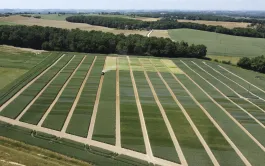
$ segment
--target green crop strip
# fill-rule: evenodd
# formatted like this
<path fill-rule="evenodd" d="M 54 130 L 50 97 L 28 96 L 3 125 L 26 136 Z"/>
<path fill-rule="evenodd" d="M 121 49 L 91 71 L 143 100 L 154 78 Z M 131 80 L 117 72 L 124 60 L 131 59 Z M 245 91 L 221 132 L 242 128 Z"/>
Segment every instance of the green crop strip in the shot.
<path fill-rule="evenodd" d="M 250 162 L 251 164 L 255 165 L 259 165 L 259 163 L 264 163 L 265 161 L 265 157 L 264 153 L 261 148 L 256 145 L 247 134 L 239 128 L 234 121 L 227 116 L 224 111 L 220 108 L 214 103 L 204 94 L 202 90 L 201 90 L 190 80 L 184 75 L 176 75 L 181 82 L 187 87 L 192 94 L 198 101 L 215 120 L 228 136 L 243 154 Z M 217 101 L 221 99 L 223 100 L 224 98 L 204 81 L 199 79 L 200 78 L 196 78 L 196 74 L 190 71 L 180 62 L 176 60 L 175 63 L 184 71 L 200 86 Z M 220 104 L 224 106 L 224 104 L 218 103 Z"/>
<path fill-rule="evenodd" d="M 147 129 L 148 134 L 151 146 L 153 153 L 154 156 L 175 162 L 179 163 L 180 162 L 177 153 L 170 136 L 167 128 L 163 119 L 160 111 L 156 103 L 150 88 L 143 72 L 135 71 L 134 70 L 134 75 L 139 95 Z M 134 58 L 130 58 L 132 64 L 140 64 L 138 59 Z"/>
<path fill-rule="evenodd" d="M 63 126 L 69 112 L 74 102 L 82 84 L 87 73 L 94 58 L 95 57 L 86 56 L 85 60 L 83 61 L 81 65 L 77 70 L 66 87 L 65 88 L 62 94 L 51 111 L 48 115 L 43 124 L 44 127 L 56 130 L 61 130 Z"/>
<path fill-rule="evenodd" d="M 114 70 L 110 70 L 112 71 L 109 71 L 105 74 L 101 92 L 97 115 L 96 116 L 96 120 L 94 128 L 94 132 L 92 138 L 92 139 L 114 145 L 116 140 L 115 136 L 116 120 L 116 71 Z"/>
<path fill-rule="evenodd" d="M 139 116 L 134 93 L 129 69 L 128 62 L 127 58 L 119 58 L 119 69 L 121 65 L 123 67 L 122 68 L 127 71 L 119 71 L 120 79 L 120 112 L 121 134 L 121 143 L 122 147 L 136 151 L 142 152 L 145 153 L 145 147 Z"/>
<path fill-rule="evenodd" d="M 215 90 L 214 92 L 211 92 L 211 94 L 215 94 L 215 97 L 217 97 L 216 101 L 224 107 L 233 117 L 251 133 L 256 139 L 260 141 L 261 144 L 265 145 L 265 143 L 264 136 L 265 138 L 264 128 L 263 128 L 253 119 L 234 104 L 227 99 L 223 97 L 220 93 Z M 219 89 L 219 90 L 230 98 L 239 98 L 234 95 L 230 96 L 231 95 L 231 91 L 225 87 L 223 87 L 224 85 L 212 78 L 194 65 L 193 63 L 184 61 L 188 66 L 194 70 L 195 69 L 197 73 L 199 73 L 202 77 L 207 78 L 208 81 L 214 83 L 213 85 Z M 195 80 L 199 80 L 201 82 L 205 82 L 205 84 L 208 84 L 208 88 L 212 88 L 211 86 L 196 74 L 192 75 L 192 76 Z M 187 73 L 191 73 L 192 71 L 188 68 L 186 69 Z M 184 64 L 183 65 L 186 67 Z"/>
<path fill-rule="evenodd" d="M 82 57 L 75 57 L 59 74 L 51 83 L 40 96 L 31 106 L 26 113 L 22 116 L 21 121 L 37 125 L 40 120 L 52 103 L 68 78 L 71 74 L 71 73 L 77 65 L 81 61 Z M 72 57 L 73 56 L 69 56 L 70 60 Z M 46 77 L 42 78 L 45 79 L 45 78 Z"/>
<path fill-rule="evenodd" d="M 0 115 L 15 119 L 23 110 L 34 98 L 39 92 L 41 89 L 45 87 L 45 86 L 56 74 L 70 59 L 70 57 L 66 56 L 65 56 L 54 66 L 47 72 L 35 82 L 21 94 L 13 101 L 2 111 Z"/>
<path fill-rule="evenodd" d="M 86 83 L 78 103 L 72 116 L 68 126 L 66 132 L 71 134 L 83 137 L 87 137 L 89 127 L 91 118 L 93 111 L 95 101 L 99 84 L 101 73 L 102 72 L 104 63 L 105 57 L 100 57 L 98 56 L 91 71 L 90 75 Z"/>

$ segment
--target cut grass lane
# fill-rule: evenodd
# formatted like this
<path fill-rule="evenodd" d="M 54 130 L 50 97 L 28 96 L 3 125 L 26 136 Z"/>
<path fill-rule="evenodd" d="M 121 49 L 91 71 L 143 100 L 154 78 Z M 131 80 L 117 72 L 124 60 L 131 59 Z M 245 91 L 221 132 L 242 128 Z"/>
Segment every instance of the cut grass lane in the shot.
<path fill-rule="evenodd" d="M 105 60 L 105 57 L 98 56 L 93 68 L 92 69 L 89 77 L 86 83 L 78 103 L 75 109 L 68 126 L 66 132 L 67 133 L 83 137 L 87 137 L 90 122 L 93 111 L 95 101 L 98 87 L 100 79 L 101 73 L 102 72 Z"/>
<path fill-rule="evenodd" d="M 140 121 L 137 107 L 134 92 L 130 74 L 128 60 L 125 58 L 119 58 L 119 64 L 120 86 L 120 109 L 121 139 L 121 143 L 122 147 L 136 151 L 140 152 L 145 153 L 145 146 L 143 138 L 143 133 L 142 133 Z"/>
<path fill-rule="evenodd" d="M 41 95 L 31 106 L 25 114 L 21 117 L 20 121 L 32 124 L 37 125 L 40 120 L 52 103 L 63 86 L 64 84 L 70 76 L 72 71 L 73 71 L 74 67 L 76 67 L 80 61 L 81 61 L 82 57 L 76 56 L 53 81 L 45 90 Z"/>
<path fill-rule="evenodd" d="M 152 151 L 154 156 L 160 158 L 164 159 L 178 163 L 180 163 L 180 159 L 179 158 L 172 140 L 163 118 L 157 104 L 156 103 L 150 88 L 144 74 L 144 72 L 140 71 L 132 71 L 134 72 L 134 76 L 138 91 L 144 116 L 148 134 L 150 141 Z M 139 63 L 138 59 L 132 58 L 130 58 L 132 63 L 133 64 L 137 64 L 137 67 Z"/>
<path fill-rule="evenodd" d="M 176 83 L 176 81 L 170 73 L 161 73 L 163 77 L 170 87 L 175 95 L 178 99 L 189 115 L 193 121 L 213 153 L 220 165 L 232 165 L 230 166 L 239 165 L 244 165 L 244 164 L 234 150 L 225 139 L 204 113 L 181 86 L 180 84 Z M 187 143 L 180 147 L 185 147 L 192 152 L 190 153 L 191 157 L 203 152 L 204 149 L 198 148 L 198 146 L 190 146 L 189 141 L 193 141 L 189 139 L 186 139 L 188 140 L 183 139 L 184 143 Z M 194 163 L 191 164 L 197 165 L 196 164 L 196 159 L 194 159 Z"/>
<path fill-rule="evenodd" d="M 92 134 L 92 139 L 95 140 L 106 143 L 110 144 L 115 145 L 116 141 L 116 134 L 115 130 L 116 126 L 116 78 L 116 70 L 112 70 L 107 72 L 104 76 L 104 81 L 102 86 L 102 90 L 100 95 L 100 99 L 97 112 L 96 118 L 93 135 Z"/>
<path fill-rule="evenodd" d="M 154 87 L 159 99 L 165 111 L 173 129 L 178 140 L 181 148 L 183 151 L 185 158 L 186 158 L 189 165 L 200 165 L 204 166 L 209 165 L 213 165 L 212 161 L 211 160 L 205 150 L 195 133 L 187 120 L 184 115 L 182 111 L 175 101 L 173 99 L 169 92 L 157 74 L 157 73 L 152 72 L 148 72 L 149 77 Z M 165 74 L 164 72 L 163 75 Z"/>
<path fill-rule="evenodd" d="M 0 114 L 1 115 L 13 119 L 17 117 L 23 110 L 34 98 L 41 90 L 60 70 L 62 68 L 69 62 L 72 57 L 70 56 L 64 56 L 60 61 L 43 75 L 38 79 L 30 86 L 24 91 L 7 106 Z"/>
<path fill-rule="evenodd" d="M 86 56 L 84 60 L 73 76 L 70 81 L 65 88 L 62 94 L 52 109 L 50 113 L 49 113 L 42 126 L 48 128 L 60 131 L 62 128 L 69 112 L 75 100 L 81 86 L 90 67 L 94 58 L 93 56 Z"/>
<path fill-rule="evenodd" d="M 245 112 L 239 107 L 227 99 L 216 90 L 217 94 L 221 97 L 216 101 L 220 104 L 245 128 L 264 146 L 265 145 L 265 141 L 264 136 L 265 138 L 264 128 L 259 124 Z M 231 91 L 226 87 L 222 84 L 208 75 L 198 68 L 192 63 L 188 61 L 183 62 L 188 66 L 186 66 L 189 70 L 190 71 L 195 73 L 196 74 L 196 78 L 205 82 L 208 86 L 212 86 L 203 79 L 205 79 L 211 83 L 226 96 L 230 98 L 229 99 L 234 97 L 229 97 L 231 95 Z M 243 103 L 247 103 L 244 100 Z M 239 100 L 241 99 L 236 99 Z"/>
<path fill-rule="evenodd" d="M 229 93 L 223 93 L 227 96 L 234 102 L 244 109 L 246 111 L 252 116 L 255 118 L 264 126 L 265 122 L 265 111 L 262 110 L 259 106 L 255 104 L 255 102 L 248 101 L 248 99 L 244 99 L 240 97 L 242 96 L 251 98 L 251 93 L 250 95 L 249 93 L 233 82 L 232 82 L 216 72 L 207 66 L 202 64 L 203 63 L 199 63 L 201 61 L 196 62 L 192 62 L 200 69 L 196 71 L 199 73 L 205 73 L 206 77 L 203 78 L 207 78 L 210 77 L 213 79 L 206 79 L 209 81 L 214 84 L 217 88 L 223 91 L 225 89 L 229 91 Z M 220 84 L 216 84 L 217 82 L 222 83 Z M 252 96 L 252 97 L 256 97 L 254 96 Z"/>
<path fill-rule="evenodd" d="M 194 83 L 188 77 L 184 75 L 176 75 L 181 82 L 187 87 L 192 94 L 200 103 L 215 120 L 219 125 L 225 132 L 238 148 L 249 161 L 252 165 L 260 165 L 265 162 L 265 156 L 264 152 L 246 133 L 229 117 L 227 115 L 218 105 L 213 102 L 213 101 L 224 98 L 218 94 L 214 88 L 209 87 L 209 85 L 203 81 L 199 79 L 198 80 L 194 79 L 198 85 L 198 86 Z M 177 60 L 173 61 L 193 79 L 197 75 L 194 73 L 189 71 L 189 69 L 185 67 L 182 63 Z M 213 100 L 207 96 L 207 94 L 211 96 Z M 202 88 L 203 90 L 199 89 Z"/>

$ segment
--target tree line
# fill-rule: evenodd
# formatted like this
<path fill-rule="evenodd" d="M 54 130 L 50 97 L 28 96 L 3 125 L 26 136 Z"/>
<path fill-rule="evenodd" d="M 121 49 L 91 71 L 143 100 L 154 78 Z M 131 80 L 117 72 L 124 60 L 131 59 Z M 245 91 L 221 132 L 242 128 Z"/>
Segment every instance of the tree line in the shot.
<path fill-rule="evenodd" d="M 252 58 L 245 57 L 241 58 L 237 64 L 239 67 L 243 67 L 242 68 L 251 70 L 263 73 L 265 73 L 265 58 L 262 54 L 262 56 L 260 56 Z"/>
<path fill-rule="evenodd" d="M 256 29 L 252 28 L 237 28 L 229 29 L 222 26 L 214 26 L 202 24 L 185 22 L 179 22 L 178 23 L 176 19 L 169 18 L 165 18 L 161 20 L 150 22 L 126 18 L 98 16 L 87 16 L 80 15 L 76 16 L 71 16 L 66 18 L 67 22 L 81 23 L 85 23 L 93 25 L 103 26 L 112 28 L 125 29 L 130 29 L 128 30 L 136 29 L 140 30 L 145 29 L 160 29 L 164 30 L 169 29 L 176 29 L 185 28 L 199 30 L 219 33 L 238 36 L 252 37 L 259 38 L 265 38 L 265 33 L 257 31 Z"/>
<path fill-rule="evenodd" d="M 185 42 L 174 42 L 169 39 L 153 37 L 147 37 L 139 35 L 132 35 L 126 36 L 123 34 L 115 35 L 112 33 L 107 33 L 99 31 L 83 31 L 79 29 L 70 30 L 50 27 L 32 26 L 24 26 L 20 25 L 16 26 L 0 25 L 0 44 L 37 49 L 41 49 L 53 51 L 63 51 L 76 52 L 97 53 L 110 54 L 112 53 L 134 55 L 165 57 L 187 57 L 202 58 L 206 56 L 207 50 L 206 46 L 202 45 L 190 45 Z"/>

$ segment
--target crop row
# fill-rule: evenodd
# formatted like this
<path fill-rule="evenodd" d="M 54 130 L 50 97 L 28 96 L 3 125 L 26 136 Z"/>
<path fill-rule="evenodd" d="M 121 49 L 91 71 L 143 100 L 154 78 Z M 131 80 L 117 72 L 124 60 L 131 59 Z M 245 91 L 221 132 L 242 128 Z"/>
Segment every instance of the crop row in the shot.
<path fill-rule="evenodd" d="M 42 76 L 37 80 L 14 100 L 1 112 L 1 115 L 7 117 L 15 119 L 23 110 L 35 97 L 45 86 L 59 71 L 60 69 L 64 67 L 64 65 L 72 58 L 69 56 L 65 56 L 54 66 Z"/>
<path fill-rule="evenodd" d="M 56 103 L 48 115 L 43 124 L 44 127 L 56 130 L 61 130 L 63 126 L 69 112 L 74 102 L 86 75 L 90 67 L 94 57 L 90 56 L 86 56 L 84 60 L 71 79 L 63 91 L 61 95 Z"/>
<path fill-rule="evenodd" d="M 143 135 L 140 122 L 139 115 L 134 92 L 131 78 L 127 58 L 119 58 L 119 64 L 120 72 L 119 70 L 120 103 L 120 114 L 121 136 L 121 146 L 125 148 L 145 153 L 145 146 L 143 138 Z"/>
<path fill-rule="evenodd" d="M 179 163 L 180 162 L 178 156 L 178 155 L 174 146 L 163 118 L 157 104 L 156 103 L 150 88 L 144 74 L 144 72 L 138 71 L 134 71 L 134 75 L 141 104 L 144 116 L 148 134 L 151 146 L 152 151 L 154 156 L 161 158 Z M 135 58 L 130 58 L 132 63 L 137 65 L 137 66 L 141 64 L 139 60 Z"/>
<path fill-rule="evenodd" d="M 98 56 L 91 71 L 88 79 L 83 90 L 77 105 L 72 116 L 69 124 L 67 128 L 66 132 L 71 134 L 83 137 L 87 137 L 89 127 L 91 118 L 93 111 L 94 106 L 98 88 L 101 74 L 105 60 L 105 57 L 102 57 Z"/>
<path fill-rule="evenodd" d="M 228 105 L 226 106 L 232 105 L 228 101 L 221 103 L 219 101 L 224 101 L 224 97 L 219 94 L 216 90 L 211 87 L 204 81 L 199 78 L 196 74 L 191 71 L 183 64 L 176 60 L 174 62 L 193 80 L 191 80 L 183 74 L 176 75 L 180 81 L 184 84 L 191 93 L 206 110 L 214 119 L 218 124 L 224 131 L 246 158 L 254 165 L 258 165 L 265 162 L 265 156 L 263 151 L 251 139 L 232 119 L 228 117 L 224 110 L 223 110 L 212 100 L 216 101 L 223 106 Z M 210 95 L 209 98 L 206 94 Z M 199 89 L 200 86 L 203 89 Z M 195 84 L 197 82 L 198 86 Z M 228 109 L 228 107 L 225 108 Z"/>
<path fill-rule="evenodd" d="M 32 124 L 37 124 L 53 102 L 59 92 L 63 86 L 64 84 L 68 79 L 73 71 L 80 62 L 81 61 L 83 57 L 79 56 L 75 56 L 70 62 L 59 74 L 44 91 L 31 106 L 26 113 L 22 116 L 21 121 L 26 122 Z M 44 80 L 39 80 L 42 81 Z"/>
<path fill-rule="evenodd" d="M 92 138 L 92 139 L 114 145 L 116 141 L 115 133 L 116 125 L 116 71 L 114 70 L 110 70 L 105 74 L 101 92 L 100 97 L 100 99 L 97 112 L 95 125 L 94 128 L 94 132 Z"/>

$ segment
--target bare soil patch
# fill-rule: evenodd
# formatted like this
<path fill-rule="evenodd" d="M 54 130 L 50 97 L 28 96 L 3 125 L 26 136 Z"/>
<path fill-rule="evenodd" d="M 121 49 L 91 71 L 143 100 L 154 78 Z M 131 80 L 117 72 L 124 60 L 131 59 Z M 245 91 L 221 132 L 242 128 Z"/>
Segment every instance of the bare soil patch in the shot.
<path fill-rule="evenodd" d="M 230 22 L 216 21 L 212 21 L 198 20 L 192 21 L 194 20 L 185 20 L 181 19 L 177 21 L 180 22 L 188 22 L 202 24 L 210 25 L 215 26 L 221 26 L 232 29 L 233 28 L 239 27 L 244 28 L 246 28 L 249 24 L 250 26 L 250 23 L 236 22 Z"/>

